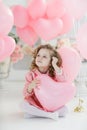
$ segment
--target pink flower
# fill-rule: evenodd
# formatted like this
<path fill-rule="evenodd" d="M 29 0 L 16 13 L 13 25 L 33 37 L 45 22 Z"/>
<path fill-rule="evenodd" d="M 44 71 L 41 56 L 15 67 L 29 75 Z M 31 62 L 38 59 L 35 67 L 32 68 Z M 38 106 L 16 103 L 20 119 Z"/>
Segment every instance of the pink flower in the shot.
<path fill-rule="evenodd" d="M 15 52 L 17 52 L 21 51 L 21 49 L 20 45 L 16 45 Z"/>
<path fill-rule="evenodd" d="M 19 60 L 23 59 L 24 55 L 22 51 L 22 49 L 20 45 L 16 45 L 16 47 L 14 51 L 11 55 L 10 58 L 11 56 L 11 61 L 14 63 L 18 62 Z"/>

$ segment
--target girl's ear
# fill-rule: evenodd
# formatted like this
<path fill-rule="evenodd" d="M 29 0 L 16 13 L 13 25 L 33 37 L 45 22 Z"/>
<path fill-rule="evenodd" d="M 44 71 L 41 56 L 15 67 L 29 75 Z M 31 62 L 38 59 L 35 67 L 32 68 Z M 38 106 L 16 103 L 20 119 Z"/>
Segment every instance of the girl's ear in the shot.
<path fill-rule="evenodd" d="M 34 48 L 29 46 L 30 45 L 24 45 L 23 48 L 22 48 L 25 55 L 31 55 L 32 57 L 34 50 Z"/>

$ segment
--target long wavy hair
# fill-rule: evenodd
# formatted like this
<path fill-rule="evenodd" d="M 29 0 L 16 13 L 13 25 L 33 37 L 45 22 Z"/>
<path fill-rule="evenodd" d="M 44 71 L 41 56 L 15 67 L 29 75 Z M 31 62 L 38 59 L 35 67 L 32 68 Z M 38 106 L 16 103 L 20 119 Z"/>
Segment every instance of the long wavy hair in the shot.
<path fill-rule="evenodd" d="M 50 53 L 51 58 L 50 63 L 48 70 L 48 75 L 53 78 L 55 77 L 55 71 L 52 65 L 52 57 L 54 57 L 58 58 L 57 66 L 60 67 L 62 66 L 62 59 L 59 53 L 49 44 L 44 44 L 46 45 L 41 45 L 34 50 L 33 55 L 33 60 L 31 66 L 31 68 L 29 69 L 33 70 L 38 69 L 38 67 L 35 62 L 38 52 L 42 49 L 47 49 Z"/>

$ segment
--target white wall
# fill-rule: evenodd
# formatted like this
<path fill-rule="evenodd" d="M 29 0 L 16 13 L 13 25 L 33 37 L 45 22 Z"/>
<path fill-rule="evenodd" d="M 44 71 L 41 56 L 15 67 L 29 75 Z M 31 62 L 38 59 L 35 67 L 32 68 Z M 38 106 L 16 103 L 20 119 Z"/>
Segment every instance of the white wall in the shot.
<path fill-rule="evenodd" d="M 27 3 L 29 0 L 2 0 L 5 4 L 9 6 L 15 5 L 19 4 L 17 5 L 22 5 L 26 7 Z"/>

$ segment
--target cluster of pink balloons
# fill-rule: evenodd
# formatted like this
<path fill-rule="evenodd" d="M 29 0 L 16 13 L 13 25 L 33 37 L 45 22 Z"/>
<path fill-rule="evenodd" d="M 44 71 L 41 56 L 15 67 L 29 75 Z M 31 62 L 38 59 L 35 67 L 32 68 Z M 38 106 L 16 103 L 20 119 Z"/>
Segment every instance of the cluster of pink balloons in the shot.
<path fill-rule="evenodd" d="M 63 0 L 52 0 L 45 2 L 47 1 L 41 0 L 32 0 L 28 3 L 28 7 L 24 7 L 20 5 L 16 5 L 11 8 L 13 12 L 14 18 L 14 23 L 16 27 L 17 31 L 18 34 L 21 39 L 26 43 L 32 46 L 33 45 L 34 45 L 36 41 L 37 41 L 39 37 L 45 40 L 46 41 L 50 40 L 58 36 L 68 32 L 72 28 L 73 24 L 73 16 L 70 15 L 66 9 L 65 5 Z"/>
<path fill-rule="evenodd" d="M 85 13 L 87 10 L 87 4 L 86 0 L 47 0 L 49 1 L 43 0 L 31 0 L 30 2 L 29 0 L 28 7 L 26 7 L 26 8 L 20 5 L 13 6 L 12 9 L 14 16 L 14 23 L 17 29 L 17 32 L 20 38 L 26 43 L 32 46 L 36 42 L 39 37 L 45 40 L 46 41 L 52 40 L 54 38 L 58 36 L 66 33 L 69 32 L 73 25 L 73 18 L 78 19 L 82 17 Z"/>
<path fill-rule="evenodd" d="M 8 36 L 7 36 L 10 31 L 11 30 L 14 23 L 14 18 L 11 10 L 6 6 L 1 2 L 3 1 L 0 1 L 0 62 L 2 62 L 6 57 L 10 56 L 13 51 L 15 48 L 15 43 L 14 39 Z"/>

